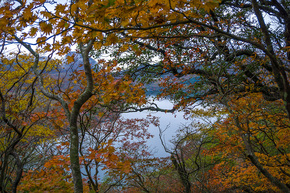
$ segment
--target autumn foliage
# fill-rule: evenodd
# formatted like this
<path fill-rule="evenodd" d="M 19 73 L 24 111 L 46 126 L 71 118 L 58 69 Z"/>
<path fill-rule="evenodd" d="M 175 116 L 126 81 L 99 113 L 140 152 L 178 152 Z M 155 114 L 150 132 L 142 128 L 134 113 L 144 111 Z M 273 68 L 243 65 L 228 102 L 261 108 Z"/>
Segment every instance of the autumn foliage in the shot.
<path fill-rule="evenodd" d="M 215 155 L 221 155 L 221 162 L 214 167 L 213 172 L 218 169 L 224 171 L 224 175 L 219 175 L 218 179 L 222 186 L 226 188 L 239 188 L 243 190 L 249 190 L 255 192 L 279 192 L 279 189 L 267 180 L 267 178 L 256 166 L 248 155 L 247 151 L 253 151 L 254 155 L 261 164 L 271 175 L 285 184 L 289 184 L 288 178 L 289 168 L 287 164 L 289 156 L 288 148 L 289 140 L 289 121 L 287 118 L 287 114 L 283 108 L 282 101 L 269 102 L 264 100 L 261 94 L 249 94 L 248 96 L 238 99 L 233 99 L 228 103 L 232 112 L 226 119 L 219 123 L 215 123 L 216 130 L 214 133 L 219 143 L 210 150 L 210 154 Z"/>
<path fill-rule="evenodd" d="M 289 127 L 290 121 L 290 66 L 290 5 L 288 1 L 262 0 L 102 0 L 49 1 L 44 0 L 2 0 L 0 7 L 0 192 L 185 192 L 290 192 L 290 145 Z M 160 125 L 158 118 L 150 115 L 145 118 L 123 119 L 123 113 L 154 111 L 169 113 L 183 111 L 185 119 L 193 119 L 192 123 L 176 129 L 176 134 L 169 147 L 162 137 L 164 125 Z M 151 135 L 148 131 L 149 127 L 159 127 L 160 140 L 169 157 L 163 158 L 155 157 L 146 144 Z M 170 100 L 175 104 L 172 109 L 163 109 L 153 102 L 157 99 Z"/>

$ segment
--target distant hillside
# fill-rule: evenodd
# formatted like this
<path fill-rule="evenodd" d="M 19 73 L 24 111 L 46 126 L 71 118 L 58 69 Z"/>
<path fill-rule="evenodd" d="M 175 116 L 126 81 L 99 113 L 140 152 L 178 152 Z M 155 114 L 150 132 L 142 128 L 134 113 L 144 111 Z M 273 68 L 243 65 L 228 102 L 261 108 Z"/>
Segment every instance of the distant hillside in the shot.
<path fill-rule="evenodd" d="M 145 86 L 147 90 L 146 94 L 155 96 L 161 93 L 161 89 L 162 89 L 159 85 L 159 83 L 162 81 L 157 81 L 149 84 L 145 84 Z M 177 80 L 179 83 L 183 83 L 184 85 L 184 87 L 183 92 L 187 92 L 186 87 L 198 81 L 198 77 L 194 76 L 187 75 L 187 76 L 181 78 Z M 162 77 L 164 78 L 171 75 L 169 75 Z"/>
<path fill-rule="evenodd" d="M 60 66 L 55 70 L 53 70 L 49 73 L 52 77 L 57 78 L 63 78 L 64 80 L 62 86 L 63 87 L 67 87 L 68 85 L 67 83 L 69 78 L 75 71 L 84 70 L 82 65 L 82 58 L 81 54 L 75 52 L 71 52 L 64 57 L 75 55 L 74 56 L 75 61 L 71 63 L 67 64 L 66 62 L 61 66 Z M 173 75 L 162 75 L 157 77 L 156 76 L 156 81 L 154 81 L 154 73 L 151 73 L 150 76 L 153 80 L 148 83 L 144 83 L 147 90 L 146 94 L 149 95 L 155 96 L 161 93 L 161 87 L 159 86 L 160 80 L 157 79 L 158 78 L 165 78 Z M 177 80 L 187 85 L 188 85 L 198 81 L 198 78 L 193 76 L 188 75 L 179 79 Z M 138 77 L 139 76 L 144 76 L 144 72 L 142 72 L 142 70 L 139 70 L 143 68 L 143 66 L 139 66 L 135 69 L 131 70 L 132 71 L 136 70 L 136 72 L 134 72 L 134 76 Z M 91 58 L 90 57 L 90 62 L 91 64 L 93 69 L 95 70 L 99 69 L 97 61 Z M 133 73 L 125 70 L 122 71 L 115 74 L 116 77 L 121 77 L 125 74 L 129 73 L 129 74 Z"/>

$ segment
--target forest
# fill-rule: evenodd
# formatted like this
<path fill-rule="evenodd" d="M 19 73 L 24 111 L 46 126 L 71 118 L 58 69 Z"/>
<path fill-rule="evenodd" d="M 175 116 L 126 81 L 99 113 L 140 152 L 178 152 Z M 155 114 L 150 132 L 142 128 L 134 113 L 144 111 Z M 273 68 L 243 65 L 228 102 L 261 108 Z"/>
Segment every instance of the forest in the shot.
<path fill-rule="evenodd" d="M 118 192 L 133 193 L 290 193 L 290 1 L 285 0 L 6 0 L 0 0 L 0 189 L 0 193 L 114 193 Z M 158 117 L 150 112 L 161 112 L 165 115 L 182 112 L 185 119 L 192 120 L 190 124 L 175 129 L 174 138 L 168 142 L 162 137 L 168 125 L 162 125 Z M 168 157 L 158 157 L 153 154 L 147 143 L 152 136 L 148 127 L 155 127 L 159 132 L 160 140 Z M 145 118 L 125 118 L 121 115 L 128 113 L 149 112 Z M 171 108 L 158 107 L 158 101 L 169 100 L 175 105 Z"/>

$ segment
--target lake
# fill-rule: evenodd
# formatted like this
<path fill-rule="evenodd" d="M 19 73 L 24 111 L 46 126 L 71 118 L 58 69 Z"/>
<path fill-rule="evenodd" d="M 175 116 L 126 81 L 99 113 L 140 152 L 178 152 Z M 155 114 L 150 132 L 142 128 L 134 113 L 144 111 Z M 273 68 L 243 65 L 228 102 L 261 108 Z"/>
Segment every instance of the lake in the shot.
<path fill-rule="evenodd" d="M 150 114 L 153 116 L 160 117 L 160 127 L 162 130 L 166 129 L 164 133 L 163 138 L 168 148 L 171 145 L 169 141 L 176 135 L 176 131 L 184 125 L 190 124 L 191 120 L 187 120 L 183 118 L 184 113 L 182 112 L 177 112 L 173 114 L 172 113 L 156 112 L 148 111 L 144 111 L 142 112 L 125 113 L 121 115 L 124 118 L 146 118 L 146 116 Z M 149 129 L 150 135 L 151 133 L 154 137 L 148 140 L 147 144 L 154 155 L 154 156 L 159 157 L 164 157 L 169 156 L 169 154 L 165 152 L 165 151 L 161 143 L 159 136 L 159 128 L 154 126 L 155 125 L 150 125 Z M 157 105 L 161 108 L 166 109 L 170 109 L 174 106 L 173 105 L 169 100 L 164 100 L 160 101 L 155 101 Z"/>

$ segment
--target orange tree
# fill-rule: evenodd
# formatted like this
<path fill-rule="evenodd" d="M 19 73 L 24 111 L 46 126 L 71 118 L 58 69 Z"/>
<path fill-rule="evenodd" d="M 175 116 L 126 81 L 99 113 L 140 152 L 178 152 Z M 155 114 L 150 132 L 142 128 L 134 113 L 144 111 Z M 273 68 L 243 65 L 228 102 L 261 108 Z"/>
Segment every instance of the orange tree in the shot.
<path fill-rule="evenodd" d="M 83 192 L 82 178 L 80 169 L 79 158 L 79 149 L 78 116 L 83 105 L 90 100 L 94 103 L 105 105 L 115 98 L 119 100 L 124 99 L 128 103 L 136 103 L 141 106 L 145 101 L 137 85 L 134 89 L 129 80 L 126 76 L 124 81 L 115 81 L 110 72 L 117 69 L 115 64 L 104 65 L 100 71 L 93 71 L 89 58 L 91 51 L 97 48 L 104 43 L 109 45 L 115 43 L 118 39 L 117 35 L 113 33 L 117 27 L 122 32 L 122 26 L 129 25 L 127 15 L 123 14 L 123 18 L 115 13 L 122 13 L 135 14 L 140 12 L 134 8 L 143 5 L 139 3 L 130 5 L 126 2 L 78 1 L 70 2 L 70 5 L 60 3 L 56 5 L 45 1 L 34 1 L 30 2 L 22 1 L 12 1 L 8 2 L 1 2 L 1 33 L 2 51 L 5 50 L 7 43 L 16 42 L 24 48 L 34 58 L 31 67 L 38 81 L 38 86 L 43 95 L 58 102 L 62 107 L 64 115 L 66 116 L 70 134 L 70 161 L 75 192 Z M 78 51 L 82 56 L 82 62 L 83 70 L 71 76 L 71 80 L 81 84 L 80 89 L 75 92 L 70 87 L 64 91 L 58 87 L 60 81 L 49 82 L 45 77 L 47 72 L 46 67 L 52 61 L 52 57 L 54 53 L 62 55 L 67 53 L 72 45 L 78 45 Z M 153 7 L 155 14 L 159 9 L 157 2 L 146 4 L 149 8 Z M 101 28 L 101 30 L 90 30 L 85 27 L 86 24 L 91 24 Z M 73 61 L 73 57 L 67 57 L 68 64 Z M 124 9 L 120 12 L 115 12 L 120 6 Z M 47 5 L 55 8 L 53 12 L 50 9 Z M 29 39 L 37 36 L 36 41 Z M 117 26 L 113 22 L 118 21 Z M 40 55 L 45 53 L 46 57 Z M 165 2 L 168 7 L 169 2 Z M 9 53 L 3 52 L 4 55 Z M 133 8 L 133 12 L 129 10 Z M 125 91 L 129 91 L 130 95 Z M 40 65 L 44 62 L 43 66 Z"/>
<path fill-rule="evenodd" d="M 124 119 L 120 118 L 118 113 L 117 115 L 103 109 L 104 116 L 98 117 L 99 120 L 88 121 L 83 119 L 80 128 L 81 128 L 80 149 L 81 159 L 85 172 L 83 172 L 84 177 L 86 177 L 90 190 L 96 192 L 102 191 L 100 186 L 101 182 L 99 173 L 102 169 L 106 175 L 122 176 L 122 174 L 129 174 L 132 170 L 132 165 L 137 159 L 136 157 L 130 159 L 124 149 L 117 148 L 122 144 L 126 144 L 126 151 L 136 151 L 135 142 L 131 141 L 139 141 L 139 143 L 145 143 L 146 140 L 151 137 L 147 130 L 150 124 L 154 124 L 156 119 Z M 114 187 L 115 185 L 119 185 L 119 183 L 107 183 L 109 189 Z M 86 120 L 88 115 L 84 115 Z"/>
<path fill-rule="evenodd" d="M 94 87 L 98 77 L 94 76 L 89 59 L 89 54 L 103 46 L 114 46 L 119 49 L 115 53 L 130 52 L 135 55 L 119 62 L 124 62 L 126 67 L 131 67 L 130 75 L 139 75 L 151 73 L 158 76 L 165 73 L 170 73 L 176 76 L 164 79 L 161 85 L 164 86 L 163 95 L 170 95 L 181 102 L 175 108 L 182 106 L 189 107 L 191 103 L 202 98 L 217 98 L 220 103 L 227 106 L 226 98 L 236 93 L 254 92 L 261 93 L 266 100 L 274 101 L 282 98 L 289 120 L 290 110 L 290 101 L 288 75 L 289 69 L 289 2 L 247 0 L 235 1 L 228 0 L 220 1 L 173 1 L 169 0 L 127 1 L 110 0 L 106 1 L 73 1 L 66 3 L 54 3 L 41 0 L 30 3 L 23 1 L 2 2 L 1 7 L 2 14 L 0 22 L 3 46 L 8 42 L 17 42 L 33 55 L 34 59 L 33 70 L 39 81 L 39 87 L 44 95 L 59 102 L 63 108 L 69 124 L 71 140 L 70 153 L 71 165 L 75 188 L 75 192 L 82 192 L 82 186 L 78 153 L 78 131 L 77 118 L 81 108 L 95 93 Z M 71 101 L 68 94 L 55 92 L 55 89 L 46 87 L 42 76 L 46 71 L 39 67 L 40 55 L 39 48 L 44 49 L 47 53 L 55 53 L 61 55 L 67 53 L 73 45 L 78 45 L 78 52 L 82 54 L 83 72 L 83 89 Z M 252 156 L 251 161 L 275 185 L 285 192 L 289 192 L 289 188 L 282 182 L 265 173 L 266 169 L 259 166 L 259 160 Z M 186 85 L 178 79 L 187 75 L 198 75 L 200 80 Z M 162 62 L 156 64 L 149 61 L 154 56 L 159 56 Z M 28 38 L 37 36 L 34 44 Z M 142 103 L 133 97 L 130 102 Z M 105 68 L 110 72 L 115 68 Z M 247 151 L 248 156 L 253 154 Z"/>
<path fill-rule="evenodd" d="M 219 123 L 216 123 L 216 129 L 214 133 L 219 142 L 215 147 L 210 150 L 213 155 L 221 154 L 223 162 L 219 163 L 216 167 L 225 168 L 228 173 L 217 175 L 224 187 L 253 191 L 281 192 L 272 180 L 288 185 L 289 181 L 289 122 L 286 111 L 283 107 L 283 101 L 268 102 L 264 100 L 261 94 L 249 94 L 249 95 L 238 99 L 233 97 L 228 103 L 229 114 L 227 118 Z"/>
<path fill-rule="evenodd" d="M 51 23 L 50 14 L 46 9 L 43 1 L 34 1 L 30 3 L 23 1 L 15 1 L 13 2 L 3 2 L 1 5 L 2 16 L 1 14 L 1 29 L 3 49 L 6 47 L 6 42 L 10 42 L 15 40 L 30 54 L 33 59 L 30 68 L 34 73 L 37 79 L 37 84 L 43 95 L 50 99 L 57 101 L 63 109 L 62 114 L 66 116 L 67 121 L 60 126 L 68 125 L 70 136 L 70 161 L 75 192 L 83 192 L 83 186 L 80 168 L 78 118 L 80 111 L 86 108 L 90 108 L 96 104 L 106 106 L 112 101 L 122 100 L 130 104 L 136 103 L 141 106 L 144 102 L 143 90 L 139 88 L 139 85 L 133 85 L 129 77 L 124 77 L 119 81 L 114 78 L 111 72 L 119 70 L 116 67 L 116 63 L 110 63 L 98 64 L 102 67 L 97 71 L 93 71 L 89 58 L 90 54 L 97 40 L 96 37 L 85 37 L 83 32 L 69 32 L 64 28 L 59 31 L 62 26 L 66 28 L 67 24 L 57 19 Z M 47 67 L 51 63 L 58 63 L 62 61 L 55 59 L 51 59 L 54 53 L 61 55 L 68 52 L 71 44 L 78 44 L 78 51 L 81 55 L 82 64 L 83 70 L 77 71 L 70 75 L 69 81 L 73 81 L 77 86 L 72 88 L 63 88 L 58 86 L 63 83 L 60 78 L 50 82 L 47 73 Z M 39 38 L 36 41 L 36 46 L 26 41 L 28 37 L 34 37 L 37 31 L 41 33 Z M 59 14 L 65 6 L 57 5 L 56 10 Z M 51 46 L 45 36 L 52 33 Z M 60 33 L 65 36 L 59 42 L 56 37 Z M 74 61 L 74 56 L 67 57 L 67 62 L 70 63 Z M 30 24 L 28 34 L 24 31 Z M 78 15 L 75 19 L 73 15 L 72 19 L 80 20 Z M 67 33 L 72 33 L 73 37 L 69 37 Z M 44 58 L 41 54 L 46 54 Z M 44 52 L 39 49 L 43 48 Z M 77 7 L 76 12 L 79 12 Z M 87 102 L 86 106 L 82 107 Z M 48 18 L 49 22 L 45 19 Z"/>
<path fill-rule="evenodd" d="M 69 158 L 66 156 L 61 155 L 57 156 L 54 156 L 49 159 L 42 165 L 40 171 L 33 168 L 34 170 L 30 170 L 26 171 L 20 184 L 18 188 L 19 192 L 24 192 L 22 193 L 31 192 L 35 193 L 48 192 L 59 192 L 66 193 L 73 192 L 72 177 L 69 168 Z"/>
<path fill-rule="evenodd" d="M 101 192 L 108 192 L 106 191 L 115 192 L 179 192 L 183 191 L 182 185 L 178 180 L 168 158 L 156 158 L 149 152 L 148 147 L 144 142 L 129 142 L 123 143 L 119 150 L 120 151 L 118 155 L 124 160 L 127 160 L 131 165 L 130 172 L 126 172 L 122 171 L 116 172 L 116 169 L 112 168 L 109 169 L 108 175 L 106 175 L 105 179 L 100 188 Z M 168 184 L 172 184 L 169 187 Z"/>
<path fill-rule="evenodd" d="M 199 155 L 201 159 L 208 162 L 210 167 L 202 168 L 204 182 L 191 178 L 190 183 L 197 185 L 203 185 L 205 192 L 224 192 L 228 191 L 251 192 L 283 192 L 268 178 L 272 178 L 288 186 L 289 182 L 289 121 L 287 117 L 287 113 L 283 106 L 282 100 L 272 101 L 268 101 L 264 99 L 262 94 L 252 93 L 245 93 L 245 96 L 232 96 L 226 101 L 224 106 L 210 106 L 205 109 L 197 109 L 191 112 L 191 116 L 198 117 L 211 117 L 223 115 L 215 122 L 207 126 L 203 124 L 195 124 L 195 133 L 203 134 L 202 140 L 211 139 L 209 144 L 202 147 Z M 194 146 L 189 146 L 189 153 L 184 154 L 187 156 L 191 154 L 196 154 L 199 152 L 192 150 Z M 184 137 L 187 145 L 191 139 Z M 188 158 L 184 161 L 190 161 L 182 163 L 192 163 Z M 190 166 L 187 170 L 194 168 Z"/>
<path fill-rule="evenodd" d="M 251 93 L 245 93 L 245 96 L 233 96 L 222 106 L 216 107 L 216 105 L 209 106 L 205 109 L 196 109 L 192 111 L 190 116 L 207 118 L 207 122 L 195 123 L 180 130 L 178 135 L 174 140 L 175 147 L 171 150 L 167 148 L 167 151 L 171 153 L 171 159 L 174 166 L 179 175 L 179 179 L 188 190 L 186 192 L 194 191 L 199 192 L 225 192 L 229 191 L 248 192 L 283 192 L 268 178 L 272 178 L 282 183 L 288 185 L 290 180 L 289 175 L 289 122 L 286 111 L 283 107 L 283 100 L 271 101 L 266 101 L 261 94 Z"/>
<path fill-rule="evenodd" d="M 132 67 L 130 73 L 136 77 L 144 75 L 146 80 L 149 73 L 160 78 L 160 84 L 163 88 L 160 97 L 169 96 L 175 99 L 178 103 L 174 108 L 183 107 L 190 113 L 191 104 L 203 98 L 204 102 L 218 104 L 222 107 L 228 107 L 228 114 L 233 113 L 228 102 L 232 97 L 242 98 L 250 93 L 261 93 L 264 99 L 270 103 L 274 104 L 278 101 L 283 100 L 281 110 L 285 109 L 289 118 L 289 51 L 289 3 L 274 1 L 225 1 L 218 2 L 218 7 L 209 10 L 201 6 L 196 10 L 192 4 L 180 1 L 176 4 L 169 0 L 170 8 L 165 14 L 153 17 L 149 21 L 159 22 L 160 26 L 156 27 L 153 23 L 149 28 L 144 27 L 137 35 L 128 29 L 121 34 L 122 39 L 130 38 L 131 42 L 126 44 L 119 44 L 119 51 L 115 53 L 119 59 L 120 63 L 130 63 Z M 251 150 L 245 141 L 240 145 L 247 151 L 243 152 L 248 156 L 251 163 L 273 184 L 283 192 L 289 192 L 289 183 L 282 178 L 278 178 L 259 162 L 263 161 L 254 155 L 255 150 Z M 137 15 L 134 21 L 137 27 L 142 28 L 141 16 Z M 126 59 L 122 53 L 125 46 L 132 54 L 128 54 Z M 152 56 L 157 56 L 161 57 L 161 62 L 155 62 L 151 60 Z M 176 24 L 170 18 L 175 17 L 170 14 L 174 13 L 177 22 L 185 22 Z M 161 74 L 172 74 L 175 76 L 162 77 Z M 259 103 L 258 98 L 251 98 Z M 287 171 L 284 178 L 289 178 Z M 167 6 L 161 3 L 157 6 Z M 165 12 L 164 8 L 158 13 Z M 273 116 L 278 120 L 280 116 Z M 150 31 L 148 35 L 146 30 Z"/>
<path fill-rule="evenodd" d="M 124 32 L 122 37 L 132 39 L 129 49 L 133 53 L 126 58 L 121 54 L 124 47 L 120 46 L 119 62 L 132 63 L 131 73 L 138 76 L 145 75 L 145 80 L 148 73 L 160 77 L 160 84 L 163 88 L 161 96 L 170 96 L 179 102 L 176 107 L 184 107 L 190 110 L 191 104 L 200 99 L 206 99 L 206 103 L 217 103 L 228 107 L 232 107 L 228 103 L 229 98 L 237 95 L 242 98 L 251 93 L 261 93 L 264 99 L 270 103 L 275 104 L 278 100 L 282 99 L 281 111 L 286 110 L 289 119 L 289 79 L 289 2 L 237 1 L 222 1 L 217 8 L 209 10 L 203 9 L 194 9 L 192 5 L 180 2 L 176 5 L 171 5 L 169 12 L 161 17 L 152 17 L 164 25 L 154 31 L 152 27 L 149 35 L 142 31 L 135 37 L 133 32 Z M 244 152 L 250 159 L 251 164 L 256 168 L 273 184 L 280 188 L 284 192 L 289 192 L 289 184 L 283 178 L 289 178 L 288 171 L 282 179 L 278 178 L 260 163 L 262 160 L 253 155 L 256 150 L 251 150 L 245 141 L 240 146 L 247 150 Z M 172 20 L 166 18 L 170 16 L 170 11 L 181 17 L 177 20 L 185 22 L 170 26 Z M 161 62 L 155 62 L 151 60 L 152 56 L 157 56 L 161 57 Z M 176 75 L 163 78 L 159 76 L 166 73 Z M 136 16 L 136 23 L 142 25 L 138 19 L 143 17 Z M 192 77 L 198 80 L 191 83 Z M 258 98 L 251 98 L 259 103 Z M 280 116 L 274 116 L 278 121 Z M 286 132 L 290 128 L 286 126 Z M 230 114 L 234 112 L 229 110 Z M 160 28 L 165 29 L 163 32 Z"/>

